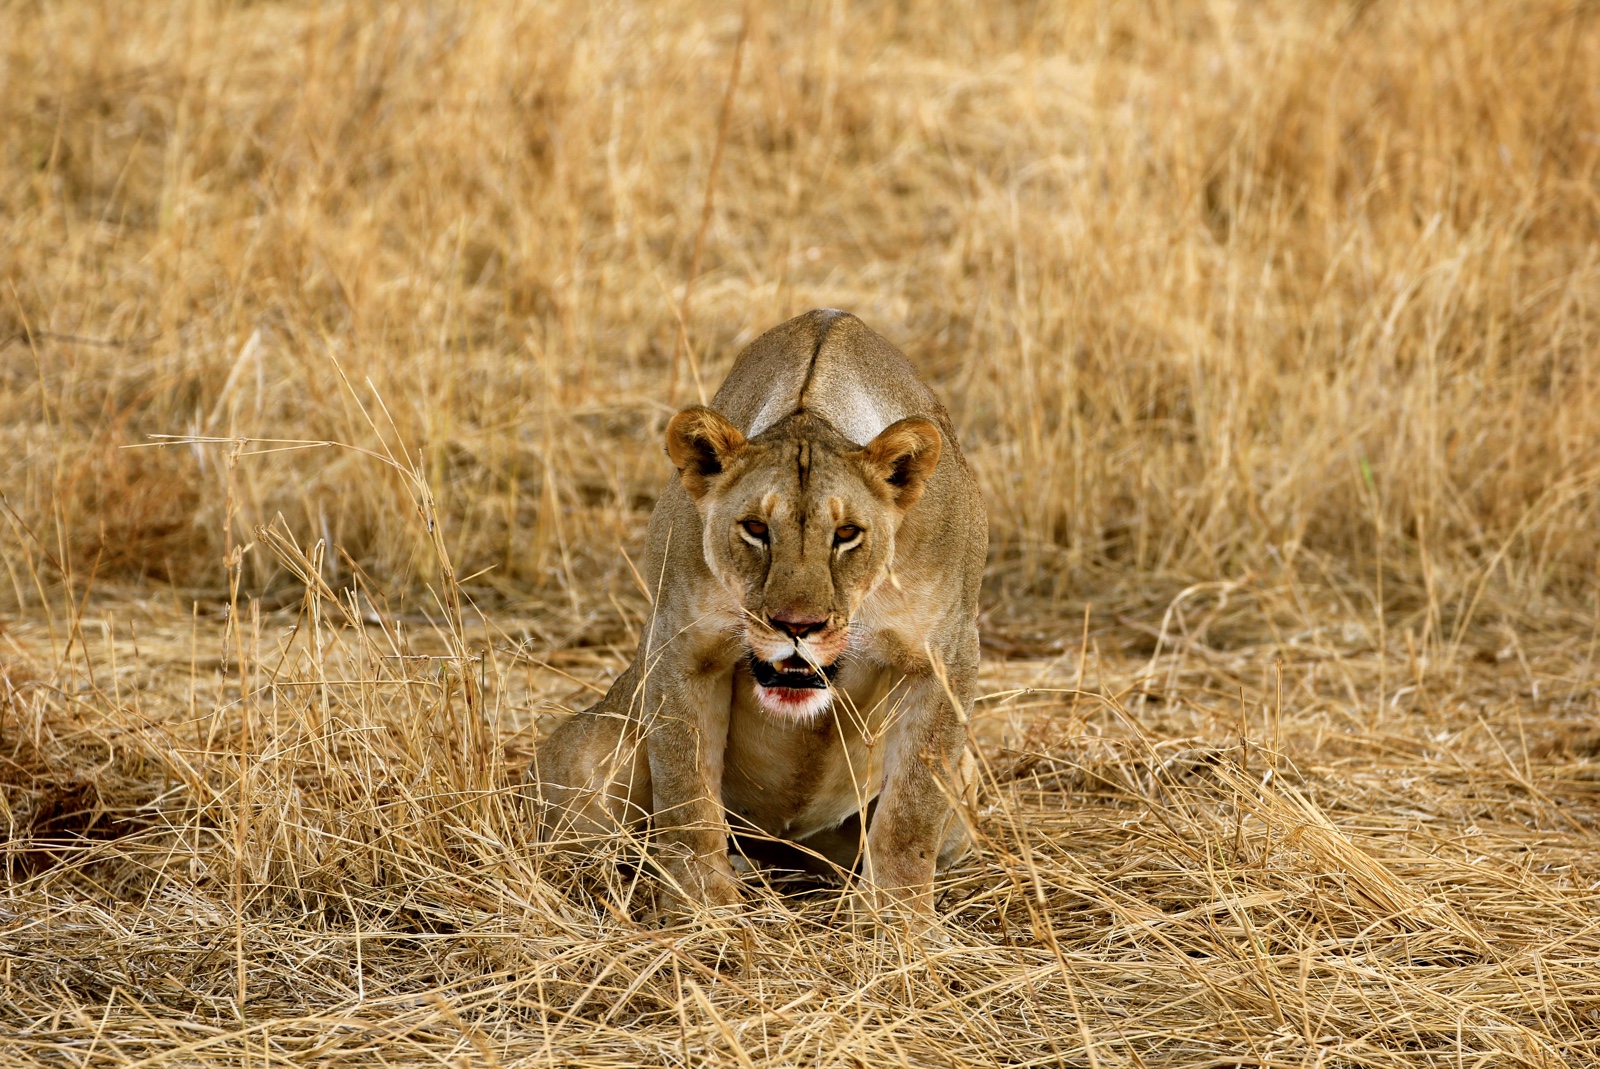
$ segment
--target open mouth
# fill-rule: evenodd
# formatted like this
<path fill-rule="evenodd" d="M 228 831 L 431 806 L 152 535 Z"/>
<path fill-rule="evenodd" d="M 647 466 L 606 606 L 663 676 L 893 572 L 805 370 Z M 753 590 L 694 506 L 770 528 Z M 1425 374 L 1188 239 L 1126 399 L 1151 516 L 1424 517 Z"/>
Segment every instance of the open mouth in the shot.
<path fill-rule="evenodd" d="M 810 663 L 796 655 L 775 664 L 761 660 L 752 653 L 749 657 L 750 669 L 755 680 L 761 687 L 799 690 L 812 689 L 826 689 L 837 670 L 837 665 L 824 666 L 819 673 Z"/>

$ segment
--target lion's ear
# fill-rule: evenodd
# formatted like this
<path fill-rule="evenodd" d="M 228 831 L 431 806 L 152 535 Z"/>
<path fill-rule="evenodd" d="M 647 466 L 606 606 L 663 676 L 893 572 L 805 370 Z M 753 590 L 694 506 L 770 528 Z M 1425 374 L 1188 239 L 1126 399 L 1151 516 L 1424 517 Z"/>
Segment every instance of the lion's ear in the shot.
<path fill-rule="evenodd" d="M 940 457 L 942 441 L 938 426 L 923 417 L 907 417 L 887 427 L 861 450 L 860 457 L 870 476 L 880 478 L 887 484 L 894 504 L 902 511 L 910 508 L 919 498 Z"/>
<path fill-rule="evenodd" d="M 666 433 L 667 451 L 687 491 L 697 500 L 704 496 L 715 477 L 721 474 L 727 465 L 748 443 L 742 433 L 719 413 L 709 407 L 693 406 L 680 412 L 669 422 Z"/>

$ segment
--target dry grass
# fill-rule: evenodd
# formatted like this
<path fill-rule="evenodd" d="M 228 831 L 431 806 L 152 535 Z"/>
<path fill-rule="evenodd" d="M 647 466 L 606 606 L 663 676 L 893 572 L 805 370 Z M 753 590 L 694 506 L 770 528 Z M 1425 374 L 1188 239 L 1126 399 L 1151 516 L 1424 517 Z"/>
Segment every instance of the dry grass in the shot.
<path fill-rule="evenodd" d="M 0 904 L 0 1058 L 54 1064 L 571 1064 L 1586 1065 L 1600 1058 L 1600 738 L 1595 679 L 1600 561 L 1600 11 L 1579 0 L 1453 3 L 750 4 L 738 83 L 726 95 L 741 13 L 708 5 L 96 4 L 0 4 L 0 798 L 6 880 Z M 583 701 L 628 655 L 644 603 L 626 560 L 663 478 L 659 431 L 673 408 L 712 389 L 740 343 L 785 316 L 819 304 L 852 308 L 905 349 L 949 402 L 992 505 L 986 697 L 974 727 L 988 763 L 977 856 L 945 881 L 949 942 L 931 946 L 844 924 L 830 889 L 755 881 L 745 909 L 674 929 L 643 926 L 651 889 L 616 842 L 582 866 L 534 850 L 510 785 L 534 747 L 539 716 Z M 700 226 L 719 140 L 716 198 Z"/>
<path fill-rule="evenodd" d="M 41 623 L 10 628 L 5 716 L 8 892 L 0 906 L 0 952 L 6 963 L 0 1047 L 10 1059 L 53 1064 L 666 1064 L 1583 1065 L 1600 1056 L 1600 732 L 1595 731 L 1593 642 L 1508 647 L 1442 671 L 1419 663 L 1388 666 L 1408 682 L 1380 709 L 1350 699 L 1378 692 L 1378 658 L 1325 647 L 1304 635 L 1223 652 L 1192 639 L 1156 656 L 1107 644 L 1128 630 L 1092 619 L 1089 645 L 1054 660 L 991 661 L 976 730 L 987 758 L 983 807 L 971 815 L 984 849 L 943 882 L 949 942 L 925 945 L 847 923 L 830 888 L 753 882 L 743 909 L 667 930 L 644 924 L 652 886 L 628 867 L 628 844 L 608 844 L 581 865 L 532 847 L 511 786 L 531 747 L 530 714 L 573 698 L 573 678 L 601 681 L 621 663 L 616 653 L 526 645 L 541 621 L 504 618 L 455 638 L 424 618 L 348 626 L 329 602 L 309 597 L 303 613 L 194 623 L 127 602 L 89 609 L 70 655 Z"/>

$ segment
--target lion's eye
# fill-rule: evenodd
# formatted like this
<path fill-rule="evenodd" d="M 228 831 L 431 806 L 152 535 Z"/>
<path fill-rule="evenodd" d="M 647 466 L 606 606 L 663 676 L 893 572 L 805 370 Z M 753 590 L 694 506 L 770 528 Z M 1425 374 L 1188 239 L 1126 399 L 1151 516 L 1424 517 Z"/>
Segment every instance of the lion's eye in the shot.
<path fill-rule="evenodd" d="M 858 526 L 851 524 L 845 524 L 837 528 L 835 532 L 835 545 L 843 545 L 853 541 L 861 535 L 862 531 Z"/>
<path fill-rule="evenodd" d="M 768 540 L 768 525 L 758 520 L 746 520 L 740 522 L 740 526 L 746 535 L 759 542 L 764 543 Z"/>

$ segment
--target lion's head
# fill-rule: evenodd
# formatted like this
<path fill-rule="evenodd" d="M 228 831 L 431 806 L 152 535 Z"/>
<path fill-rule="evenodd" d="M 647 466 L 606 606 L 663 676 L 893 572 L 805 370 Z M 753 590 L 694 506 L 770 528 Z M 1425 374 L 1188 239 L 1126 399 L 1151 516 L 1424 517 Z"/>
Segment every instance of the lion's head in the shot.
<path fill-rule="evenodd" d="M 676 415 L 667 427 L 667 450 L 701 516 L 705 562 L 739 606 L 759 699 L 770 712 L 809 717 L 828 707 L 828 680 L 849 642 L 850 623 L 861 603 L 886 576 L 894 555 L 894 536 L 903 516 L 918 500 L 941 455 L 939 427 L 923 417 L 906 418 L 887 427 L 865 446 L 854 445 L 823 419 L 801 411 L 749 439 L 713 408 L 694 406 Z"/>

